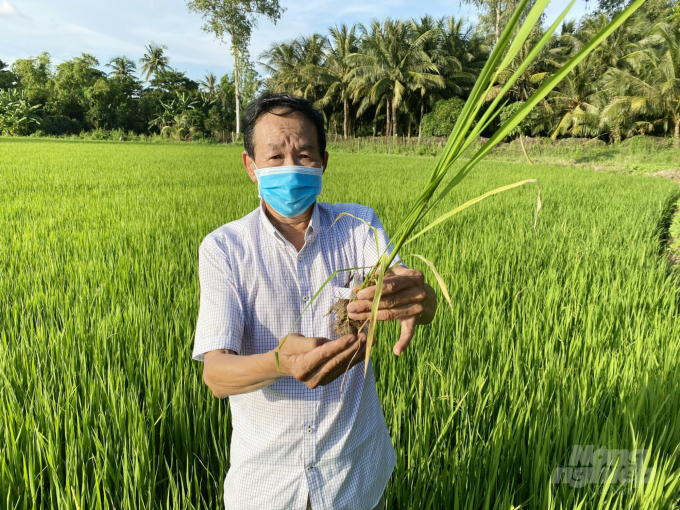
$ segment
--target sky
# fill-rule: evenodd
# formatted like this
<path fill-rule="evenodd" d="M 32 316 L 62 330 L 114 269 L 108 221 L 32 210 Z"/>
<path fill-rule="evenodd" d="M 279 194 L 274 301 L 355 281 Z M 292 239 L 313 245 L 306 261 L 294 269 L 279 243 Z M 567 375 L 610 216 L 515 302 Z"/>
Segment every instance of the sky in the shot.
<path fill-rule="evenodd" d="M 166 46 L 171 66 L 186 73 L 192 79 L 199 80 L 209 71 L 220 76 L 232 70 L 229 45 L 218 42 L 212 36 L 201 31 L 201 17 L 188 11 L 184 0 L 0 0 L 0 60 L 8 63 L 48 51 L 56 65 L 83 52 L 92 54 L 99 59 L 102 68 L 113 57 L 124 55 L 136 61 L 143 55 L 145 46 L 152 41 Z M 263 19 L 252 35 L 250 50 L 253 60 L 257 62 L 259 55 L 273 43 L 316 32 L 325 33 L 329 27 L 340 23 L 369 22 L 375 18 L 396 17 L 409 18 L 430 14 L 436 17 L 451 15 L 468 18 L 472 22 L 477 21 L 475 8 L 456 0 L 429 0 L 422 2 L 411 0 L 280 0 L 285 9 L 282 19 L 275 25 Z M 577 18 L 594 8 L 595 1 L 578 0 L 568 18 Z M 547 22 L 554 21 L 566 2 L 559 0 L 553 0 L 547 11 Z"/>

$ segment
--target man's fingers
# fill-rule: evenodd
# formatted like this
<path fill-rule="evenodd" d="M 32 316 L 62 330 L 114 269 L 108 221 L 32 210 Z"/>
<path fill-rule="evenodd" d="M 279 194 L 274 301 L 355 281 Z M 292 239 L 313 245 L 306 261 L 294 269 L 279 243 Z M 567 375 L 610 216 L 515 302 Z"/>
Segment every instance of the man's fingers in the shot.
<path fill-rule="evenodd" d="M 424 309 L 422 303 L 418 302 L 385 309 L 379 309 L 376 317 L 378 321 L 389 321 L 399 319 L 404 319 L 420 315 Z M 349 313 L 348 315 L 350 319 L 363 321 L 370 320 L 371 316 L 370 310 L 365 312 Z"/>
<path fill-rule="evenodd" d="M 403 275 L 407 275 L 411 276 L 417 274 L 423 274 L 419 271 L 414 269 L 408 268 L 400 263 L 392 268 L 390 274 Z"/>
<path fill-rule="evenodd" d="M 379 304 L 379 309 L 393 308 L 399 306 L 415 303 L 423 303 L 427 297 L 427 292 L 421 288 L 410 288 L 400 292 L 382 296 Z M 348 304 L 347 309 L 348 313 L 350 313 L 350 318 L 354 319 L 351 314 L 364 312 L 372 310 L 373 300 L 362 299 L 358 299 Z"/>
<path fill-rule="evenodd" d="M 329 341 L 305 354 L 304 361 L 309 370 L 309 378 L 313 377 L 323 365 L 345 351 L 350 347 L 358 343 L 357 337 L 353 335 L 346 335 L 333 341 Z"/>
<path fill-rule="evenodd" d="M 407 276 L 393 276 L 384 278 L 383 283 L 382 294 L 385 295 L 401 291 L 413 287 L 417 285 L 417 280 L 415 277 Z M 375 285 L 364 288 L 357 295 L 357 299 L 373 299 L 376 292 L 376 286 Z"/>
<path fill-rule="evenodd" d="M 309 388 L 313 388 L 319 385 L 326 385 L 333 381 L 342 375 L 365 356 L 366 335 L 362 334 L 359 338 L 346 349 L 318 367 L 308 380 L 305 382 Z"/>
<path fill-rule="evenodd" d="M 416 318 L 409 318 L 401 321 L 401 330 L 400 337 L 398 341 L 393 348 L 393 353 L 398 356 L 404 352 L 408 346 L 414 334 L 416 325 Z"/>
<path fill-rule="evenodd" d="M 282 352 L 288 355 L 292 355 L 305 354 L 322 345 L 328 342 L 327 339 L 316 337 L 307 337 L 294 333 L 290 333 L 283 344 Z M 282 338 L 279 345 L 283 342 Z"/>
<path fill-rule="evenodd" d="M 386 275 L 383 281 L 383 287 L 382 294 L 392 294 L 413 287 L 422 287 L 424 283 L 424 276 L 420 271 L 409 269 L 402 266 L 396 266 L 391 272 Z M 361 290 L 357 295 L 357 299 L 372 299 L 375 295 L 377 286 L 373 285 Z"/>

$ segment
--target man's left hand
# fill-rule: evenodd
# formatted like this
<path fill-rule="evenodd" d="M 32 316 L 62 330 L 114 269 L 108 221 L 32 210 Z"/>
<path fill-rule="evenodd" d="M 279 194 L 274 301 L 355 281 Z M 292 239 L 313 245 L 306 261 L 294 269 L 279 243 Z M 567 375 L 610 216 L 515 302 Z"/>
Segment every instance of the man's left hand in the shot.
<path fill-rule="evenodd" d="M 423 274 L 419 271 L 399 265 L 384 277 L 382 292 L 377 315 L 377 321 L 401 320 L 401 332 L 400 337 L 393 349 L 394 354 L 398 356 L 406 350 L 414 334 L 416 324 L 428 324 L 433 320 L 437 306 L 437 300 L 435 291 L 431 286 L 424 282 Z M 376 286 L 369 286 L 358 292 L 357 299 L 349 304 L 347 308 L 350 320 L 370 320 L 373 299 L 376 292 Z"/>

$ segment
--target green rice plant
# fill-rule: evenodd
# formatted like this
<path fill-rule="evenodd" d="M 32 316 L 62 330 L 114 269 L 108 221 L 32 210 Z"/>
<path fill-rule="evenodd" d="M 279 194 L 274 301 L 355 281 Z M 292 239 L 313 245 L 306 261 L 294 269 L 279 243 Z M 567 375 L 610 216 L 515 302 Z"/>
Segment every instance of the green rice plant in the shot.
<path fill-rule="evenodd" d="M 405 215 L 392 238 L 392 251 L 387 246 L 382 255 L 376 241 L 379 258 L 375 266 L 370 269 L 359 290 L 369 285 L 377 285 L 373 300 L 367 338 L 365 375 L 368 369 L 384 277 L 393 267 L 393 261 L 402 248 L 439 224 L 486 198 L 528 183 L 536 183 L 536 179 L 528 179 L 490 191 L 475 199 L 466 202 L 432 221 L 424 228 L 415 234 L 415 229 L 428 215 L 496 145 L 515 129 L 539 102 L 591 52 L 632 15 L 646 0 L 636 0 L 618 15 L 550 78 L 507 119 L 488 141 L 477 150 L 473 155 L 455 174 L 440 191 L 440 186 L 466 150 L 476 142 L 485 128 L 500 114 L 502 99 L 545 46 L 575 3 L 571 1 L 507 81 L 490 106 L 480 118 L 481 112 L 500 73 L 505 71 L 518 54 L 551 0 L 537 0 L 522 23 L 522 17 L 530 4 L 530 0 L 521 0 L 493 50 L 460 114 L 446 145 L 420 195 Z M 443 281 L 432 264 L 426 261 L 436 278 L 444 295 L 449 296 Z M 541 208 L 540 185 L 536 215 Z M 333 274 L 316 293 L 315 298 L 335 274 Z M 277 368 L 279 364 L 278 350 L 275 355 Z M 302 313 L 313 303 L 312 298 Z M 280 344 L 279 350 L 286 340 L 287 335 Z"/>
<path fill-rule="evenodd" d="M 490 509 L 556 510 L 573 508 L 631 510 L 675 508 L 680 500 L 680 312 L 680 271 L 669 272 L 665 255 L 669 219 L 680 197 L 680 188 L 669 180 L 592 171 L 540 162 L 530 170 L 541 183 L 544 206 L 536 233 L 531 226 L 536 191 L 527 185 L 484 201 L 414 240 L 407 247 L 435 264 L 450 293 L 455 312 L 443 306 L 431 326 L 417 329 L 410 348 L 398 359 L 387 342 L 376 342 L 372 358 L 377 393 L 398 458 L 384 498 L 391 510 Z M 0 509 L 216 509 L 224 505 L 223 480 L 229 468 L 231 423 L 229 401 L 216 399 L 202 381 L 200 364 L 191 360 L 199 297 L 197 253 L 205 234 L 258 208 L 257 194 L 241 163 L 239 147 L 80 141 L 0 137 Z M 360 199 L 374 208 L 389 233 L 394 231 L 428 179 L 421 167 L 435 161 L 416 157 L 332 153 L 332 165 L 325 176 L 323 201 L 334 203 Z M 573 445 L 648 449 L 654 479 L 639 488 L 612 482 L 602 503 L 598 484 L 579 488 L 550 481 L 555 467 L 567 465 Z M 525 178 L 526 164 L 485 160 L 432 211 L 435 217 L 485 192 Z M 388 339 L 397 333 L 397 324 L 378 323 L 375 337 Z M 368 178 L 392 188 L 365 186 Z M 424 267 L 414 256 L 407 263 Z"/>

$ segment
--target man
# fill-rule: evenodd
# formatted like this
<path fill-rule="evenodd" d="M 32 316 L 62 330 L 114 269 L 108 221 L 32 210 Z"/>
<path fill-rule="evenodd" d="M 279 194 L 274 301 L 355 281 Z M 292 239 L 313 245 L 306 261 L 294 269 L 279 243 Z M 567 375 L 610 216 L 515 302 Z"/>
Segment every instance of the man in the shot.
<path fill-rule="evenodd" d="M 281 94 L 264 94 L 245 111 L 243 166 L 254 183 L 258 184 L 261 206 L 240 220 L 226 224 L 206 237 L 199 251 L 200 305 L 193 359 L 204 361 L 203 379 L 217 398 L 230 397 L 233 425 L 229 469 L 224 486 L 225 508 L 234 510 L 293 509 L 364 509 L 383 508 L 382 496 L 395 464 L 395 455 L 375 389 L 372 365 L 365 379 L 363 366 L 354 367 L 365 359 L 366 334 L 337 336 L 327 311 L 339 298 L 351 298 L 354 278 L 340 271 L 307 309 L 280 350 L 278 371 L 274 352 L 316 292 L 335 270 L 371 267 L 378 259 L 373 231 L 364 223 L 347 215 L 331 225 L 345 211 L 378 229 L 381 252 L 390 242 L 373 210 L 361 205 L 317 203 L 324 171 L 329 167 L 323 118 L 308 101 Z M 417 324 L 428 324 L 437 310 L 434 290 L 424 282 L 422 273 L 398 265 L 386 279 L 377 320 L 401 320 L 401 335 L 393 350 L 398 356 L 407 348 Z M 350 319 L 367 320 L 376 287 L 366 287 L 348 307 Z"/>

